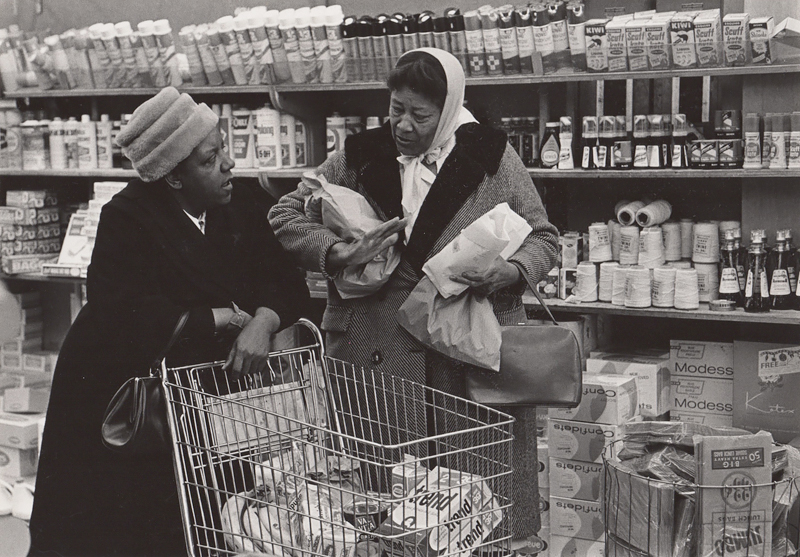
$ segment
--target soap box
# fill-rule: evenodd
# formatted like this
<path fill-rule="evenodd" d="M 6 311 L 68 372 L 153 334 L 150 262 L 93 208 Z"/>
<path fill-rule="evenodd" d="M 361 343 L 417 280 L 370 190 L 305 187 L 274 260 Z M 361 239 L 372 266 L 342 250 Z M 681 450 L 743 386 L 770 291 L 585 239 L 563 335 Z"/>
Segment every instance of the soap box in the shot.
<path fill-rule="evenodd" d="M 735 372 L 733 381 L 734 401 L 733 425 L 754 432 L 762 429 L 771 432 L 776 442 L 787 443 L 796 437 L 800 431 L 800 346 L 796 345 L 734 341 Z"/>
<path fill-rule="evenodd" d="M 615 441 L 621 438 L 623 428 L 620 426 L 604 424 L 595 424 L 550 418 L 549 423 L 548 436 L 549 454 L 551 458 L 557 458 L 577 460 L 588 462 L 602 462 L 602 456 L 605 448 Z"/>
<path fill-rule="evenodd" d="M 550 492 L 552 496 L 590 501 L 600 501 L 602 497 L 603 463 L 590 463 L 578 461 L 552 458 L 549 463 L 550 479 Z"/>
<path fill-rule="evenodd" d="M 678 376 L 687 377 L 705 377 L 721 379 L 734 379 L 734 345 L 730 343 L 709 342 L 686 340 L 670 340 L 670 355 L 669 368 L 672 377 Z"/>
<path fill-rule="evenodd" d="M 605 557 L 605 549 L 604 542 L 600 541 L 592 541 L 556 535 L 551 533 L 550 540 L 550 556 L 580 557 Z"/>
<path fill-rule="evenodd" d="M 5 413 L 0 413 L 0 446 L 11 447 L 23 449 L 35 449 L 38 445 L 38 432 L 40 416 L 33 416 Z"/>
<path fill-rule="evenodd" d="M 586 362 L 586 373 L 619 374 L 635 378 L 637 389 L 637 397 L 640 414 L 645 417 L 655 417 L 663 414 L 671 409 L 670 388 L 670 372 L 668 359 L 660 357 L 653 357 L 615 353 L 594 353 Z"/>
<path fill-rule="evenodd" d="M 713 414 L 727 416 L 733 416 L 733 382 L 725 379 L 715 379 L 700 377 L 689 377 L 673 376 L 671 380 L 673 404 L 672 412 L 685 413 Z"/>
<path fill-rule="evenodd" d="M 608 424 L 621 425 L 638 413 L 637 388 L 635 378 L 622 375 L 592 374 L 583 375 L 582 396 L 579 405 L 574 408 L 549 408 L 549 417 L 559 419 Z"/>
<path fill-rule="evenodd" d="M 25 449 L 0 446 L 0 476 L 4 476 L 14 478 L 18 478 L 22 476 L 28 476 L 36 474 L 37 464 L 37 448 Z"/>
<path fill-rule="evenodd" d="M 605 537 L 605 530 L 603 520 L 603 504 L 596 501 L 587 501 L 556 497 L 550 496 L 550 526 L 551 536 L 558 536 L 571 537 L 585 540 L 602 542 Z"/>

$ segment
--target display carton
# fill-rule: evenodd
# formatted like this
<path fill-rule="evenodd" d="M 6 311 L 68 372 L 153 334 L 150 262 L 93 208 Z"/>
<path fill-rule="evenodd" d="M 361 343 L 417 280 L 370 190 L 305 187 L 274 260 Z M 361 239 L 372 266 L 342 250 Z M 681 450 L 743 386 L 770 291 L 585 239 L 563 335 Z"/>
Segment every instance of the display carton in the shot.
<path fill-rule="evenodd" d="M 615 18 L 606 24 L 606 33 L 608 44 L 608 68 L 610 72 L 624 71 L 628 71 L 627 56 L 626 33 L 626 20 Z"/>
<path fill-rule="evenodd" d="M 594 356 L 590 357 L 586 362 L 587 373 L 619 374 L 635 378 L 637 389 L 637 397 L 639 408 L 639 413 L 644 417 L 658 417 L 671 409 L 669 359 L 662 357 L 652 357 L 619 353 L 611 353 L 593 352 Z"/>
<path fill-rule="evenodd" d="M 743 66 L 749 63 L 751 58 L 749 39 L 749 27 L 750 15 L 747 13 L 732 13 L 724 15 L 723 22 L 724 58 L 726 66 Z"/>
<path fill-rule="evenodd" d="M 5 413 L 0 413 L 0 446 L 11 447 L 23 449 L 35 449 L 38 445 L 38 432 L 40 416 L 33 416 Z"/>
<path fill-rule="evenodd" d="M 723 43 L 721 19 L 719 10 L 711 10 L 713 11 L 701 12 L 694 20 L 696 50 L 697 54 L 698 67 L 716 67 L 721 65 L 722 59 L 722 47 Z"/>
<path fill-rule="evenodd" d="M 771 64 L 773 61 L 772 44 L 772 39 L 774 24 L 774 19 L 770 16 L 752 18 L 749 23 L 749 33 L 750 51 L 753 64 Z"/>
<path fill-rule="evenodd" d="M 593 19 L 586 22 L 585 32 L 586 38 L 586 47 L 587 69 L 591 72 L 607 72 L 609 68 L 608 53 L 608 39 L 606 31 L 607 19 Z"/>
<path fill-rule="evenodd" d="M 10 190 L 6 192 L 6 205 L 10 206 L 28 208 L 38 208 L 56 206 L 58 203 L 58 198 L 55 190 Z"/>
<path fill-rule="evenodd" d="M 37 448 L 28 449 L 0 446 L 0 476 L 4 476 L 12 478 L 35 475 L 37 466 Z"/>
<path fill-rule="evenodd" d="M 782 64 L 800 63 L 800 20 L 794 18 L 788 17 L 776 26 L 773 31 L 772 44 L 774 55 L 774 61 Z"/>
<path fill-rule="evenodd" d="M 787 443 L 796 437 L 800 431 L 800 346 L 787 344 L 761 343 L 742 341 L 734 341 L 735 372 L 733 381 L 734 393 L 734 406 L 733 425 L 753 432 L 761 430 L 770 431 L 777 442 Z"/>
<path fill-rule="evenodd" d="M 543 439 L 537 439 L 537 448 L 538 470 L 537 477 L 540 490 L 549 488 L 550 462 L 547 441 Z"/>
<path fill-rule="evenodd" d="M 694 16 L 689 13 L 684 12 L 678 14 L 670 20 L 670 42 L 672 50 L 673 62 L 676 69 L 680 69 L 693 68 L 697 66 L 697 60 L 695 44 L 694 21 Z"/>
<path fill-rule="evenodd" d="M 584 374 L 581 400 L 578 406 L 574 408 L 550 408 L 549 413 L 550 418 L 608 424 L 621 425 L 638 414 L 637 386 L 635 378 L 622 375 L 594 374 Z"/>
<path fill-rule="evenodd" d="M 0 370 L 8 372 L 21 372 L 23 368 L 22 367 L 23 355 L 19 353 L 2 352 L 0 355 Z"/>
<path fill-rule="evenodd" d="M 638 19 L 634 18 L 625 24 L 626 42 L 628 59 L 628 63 L 630 71 L 644 70 L 648 69 L 648 61 L 645 36 L 645 27 L 649 20 L 645 19 Z"/>
<path fill-rule="evenodd" d="M 713 379 L 701 377 L 689 377 L 673 376 L 671 380 L 672 392 L 672 412 L 678 414 L 688 413 L 692 414 L 725 416 L 729 418 L 733 416 L 733 382 L 725 379 Z"/>
<path fill-rule="evenodd" d="M 669 43 L 669 30 L 670 24 L 668 19 L 651 19 L 645 27 L 645 37 L 648 62 L 649 68 L 655 70 L 664 69 L 668 69 L 672 66 L 671 55 L 671 51 Z"/>
<path fill-rule="evenodd" d="M 591 501 L 600 501 L 602 496 L 603 464 L 599 463 L 590 463 L 563 459 L 551 458 L 549 464 L 550 478 L 549 482 L 551 495 L 557 497 L 568 498 Z"/>
<path fill-rule="evenodd" d="M 588 462 L 602 462 L 602 456 L 605 449 L 615 441 L 621 438 L 623 429 L 621 426 L 602 424 L 595 424 L 550 418 L 549 422 L 548 435 L 549 457 L 583 461 Z"/>
<path fill-rule="evenodd" d="M 32 372 L 44 374 L 53 374 L 57 361 L 58 352 L 44 351 L 30 351 L 22 354 L 22 367 L 24 372 Z"/>
<path fill-rule="evenodd" d="M 733 379 L 734 373 L 734 349 L 732 343 L 709 342 L 686 340 L 671 340 L 670 345 L 670 357 L 669 366 L 671 377 L 706 377 L 720 379 Z"/>
<path fill-rule="evenodd" d="M 592 541 L 556 535 L 551 530 L 550 543 L 550 556 L 580 557 L 604 557 L 606 552 L 603 541 Z"/>
<path fill-rule="evenodd" d="M 49 388 L 25 387 L 19 387 L 15 388 L 10 388 L 5 390 L 3 411 L 14 413 L 41 413 L 46 412 L 47 406 L 49 400 L 50 392 Z"/>
<path fill-rule="evenodd" d="M 569 537 L 592 541 L 603 541 L 605 537 L 605 530 L 603 520 L 603 504 L 595 501 L 586 501 L 550 496 L 550 526 L 551 536 L 558 536 Z"/>

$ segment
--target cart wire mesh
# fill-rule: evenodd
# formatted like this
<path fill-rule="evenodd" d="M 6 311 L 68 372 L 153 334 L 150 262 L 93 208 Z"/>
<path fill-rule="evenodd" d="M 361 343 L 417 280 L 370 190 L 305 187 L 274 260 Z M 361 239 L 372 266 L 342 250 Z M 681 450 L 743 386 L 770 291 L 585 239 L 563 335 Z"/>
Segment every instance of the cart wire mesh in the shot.
<path fill-rule="evenodd" d="M 290 557 L 321 556 L 361 557 L 470 556 L 501 557 L 510 553 L 512 489 L 511 481 L 512 417 L 494 409 L 394 376 L 360 368 L 325 356 L 320 332 L 309 321 L 299 321 L 314 340 L 307 345 L 270 354 L 268 373 L 232 381 L 219 362 L 162 370 L 179 495 L 188 553 L 193 556 L 220 556 L 251 552 Z"/>

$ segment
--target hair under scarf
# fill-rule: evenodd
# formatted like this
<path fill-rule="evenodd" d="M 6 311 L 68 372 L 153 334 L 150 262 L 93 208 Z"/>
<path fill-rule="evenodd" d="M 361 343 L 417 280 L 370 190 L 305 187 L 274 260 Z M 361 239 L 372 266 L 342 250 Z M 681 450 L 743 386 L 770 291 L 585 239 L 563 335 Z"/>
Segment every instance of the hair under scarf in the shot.
<path fill-rule="evenodd" d="M 455 133 L 461 125 L 477 121 L 474 117 L 464 106 L 465 75 L 462 66 L 456 57 L 444 50 L 433 48 L 419 48 L 406 53 L 401 57 L 400 62 L 406 55 L 417 52 L 423 52 L 432 56 L 439 62 L 446 76 L 447 92 L 435 134 L 431 144 L 425 152 L 416 156 L 402 156 L 397 158 L 403 166 L 403 186 L 402 205 L 408 218 L 406 229 L 406 241 L 409 238 L 419 210 L 430 188 L 421 177 L 424 167 L 423 163 L 432 164 L 448 155 L 455 144 Z"/>

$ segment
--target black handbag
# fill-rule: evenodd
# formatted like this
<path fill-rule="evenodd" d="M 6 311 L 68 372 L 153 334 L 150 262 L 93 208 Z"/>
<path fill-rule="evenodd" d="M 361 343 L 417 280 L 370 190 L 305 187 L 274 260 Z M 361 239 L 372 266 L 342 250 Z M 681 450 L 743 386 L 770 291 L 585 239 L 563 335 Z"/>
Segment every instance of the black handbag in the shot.
<path fill-rule="evenodd" d="M 149 377 L 131 377 L 121 386 L 112 398 L 105 412 L 101 432 L 104 445 L 115 452 L 131 455 L 141 455 L 162 454 L 170 451 L 170 447 L 165 398 L 162 378 L 157 371 L 166 355 L 177 340 L 189 317 L 187 310 L 180 316 L 168 344 L 152 365 Z"/>
<path fill-rule="evenodd" d="M 582 392 L 582 369 L 579 342 L 570 329 L 559 325 L 539 294 L 537 288 L 520 266 L 520 271 L 552 323 L 540 325 L 517 325 L 501 327 L 502 335 L 500 367 L 499 372 L 474 368 L 466 373 L 466 387 L 468 396 L 475 402 L 495 406 L 530 406 L 575 407 L 580 403 Z"/>

